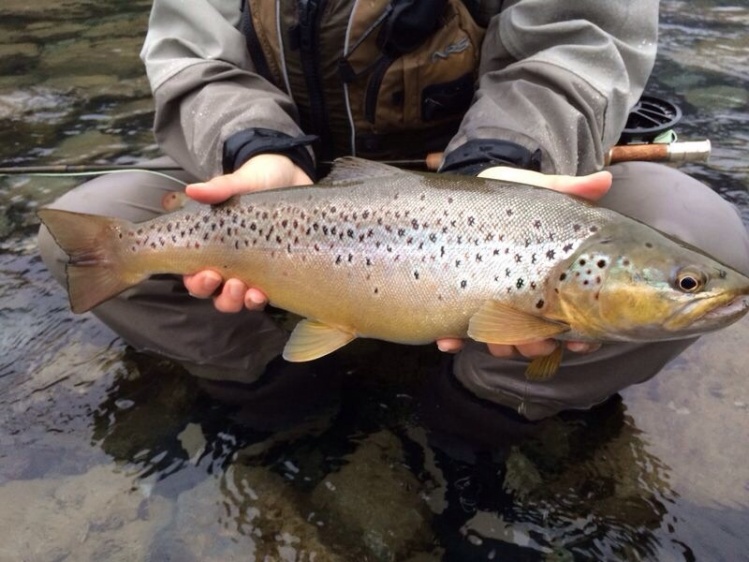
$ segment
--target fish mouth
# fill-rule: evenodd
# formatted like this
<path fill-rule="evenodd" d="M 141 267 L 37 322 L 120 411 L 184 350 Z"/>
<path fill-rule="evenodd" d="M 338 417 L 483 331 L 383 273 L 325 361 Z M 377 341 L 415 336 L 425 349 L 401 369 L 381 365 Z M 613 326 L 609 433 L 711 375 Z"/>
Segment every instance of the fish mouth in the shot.
<path fill-rule="evenodd" d="M 666 325 L 671 330 L 687 334 L 705 333 L 723 328 L 737 321 L 749 311 L 749 295 L 739 295 L 728 300 L 715 298 L 696 301 L 689 304 L 683 308 L 677 316 L 671 318 Z M 689 323 L 689 319 L 697 316 L 696 320 Z"/>

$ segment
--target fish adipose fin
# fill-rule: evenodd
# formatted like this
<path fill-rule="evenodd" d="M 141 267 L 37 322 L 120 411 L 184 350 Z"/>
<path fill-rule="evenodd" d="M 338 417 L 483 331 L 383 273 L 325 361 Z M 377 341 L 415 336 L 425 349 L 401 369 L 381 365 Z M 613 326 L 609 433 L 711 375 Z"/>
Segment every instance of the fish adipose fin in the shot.
<path fill-rule="evenodd" d="M 303 319 L 295 327 L 283 351 L 283 359 L 292 362 L 301 362 L 314 360 L 324 356 L 344 346 L 355 339 L 355 335 L 313 320 Z"/>
<path fill-rule="evenodd" d="M 118 249 L 116 231 L 130 227 L 130 223 L 125 220 L 54 209 L 40 209 L 38 215 L 57 243 L 68 256 L 69 261 L 66 267 L 67 287 L 71 308 L 74 313 L 86 312 L 101 303 L 142 281 L 146 275 L 128 275 Z"/>
<path fill-rule="evenodd" d="M 511 345 L 549 338 L 569 331 L 569 326 L 524 312 L 496 301 L 487 301 L 481 307 L 469 320 L 468 336 L 475 340 L 480 342 Z"/>

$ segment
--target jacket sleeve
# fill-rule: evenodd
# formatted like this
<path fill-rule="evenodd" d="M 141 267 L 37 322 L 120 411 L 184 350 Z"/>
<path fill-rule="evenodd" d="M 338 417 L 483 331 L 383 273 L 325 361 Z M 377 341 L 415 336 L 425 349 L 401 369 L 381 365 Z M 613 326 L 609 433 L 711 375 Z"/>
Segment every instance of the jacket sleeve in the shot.
<path fill-rule="evenodd" d="M 241 3 L 237 0 L 154 0 L 145 43 L 141 53 L 155 99 L 155 117 L 154 132 L 162 150 L 195 176 L 206 179 L 227 171 L 227 161 L 236 164 L 235 156 L 224 153 L 228 139 L 248 136 L 256 142 L 260 139 L 293 139 L 301 136 L 296 108 L 288 95 L 257 74 L 248 53 L 244 36 L 238 29 L 241 13 Z M 308 160 L 312 161 L 311 150 L 301 148 Z"/>
<path fill-rule="evenodd" d="M 482 49 L 477 94 L 456 135 L 447 147 L 445 164 L 458 169 L 463 162 L 473 162 L 484 153 L 524 150 L 523 162 L 540 161 L 540 170 L 546 173 L 585 174 L 603 168 L 604 154 L 617 142 L 631 108 L 641 95 L 655 60 L 657 40 L 658 0 L 632 0 L 624 2 L 593 0 L 557 1 L 541 0 L 504 1 L 502 11 L 490 20 Z M 516 163 L 500 157 L 493 162 Z"/>

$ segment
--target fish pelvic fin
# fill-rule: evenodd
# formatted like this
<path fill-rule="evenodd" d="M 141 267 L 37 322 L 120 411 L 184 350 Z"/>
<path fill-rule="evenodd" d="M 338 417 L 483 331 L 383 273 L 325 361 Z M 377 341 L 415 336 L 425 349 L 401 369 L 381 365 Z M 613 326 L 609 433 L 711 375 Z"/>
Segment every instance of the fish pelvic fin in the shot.
<path fill-rule="evenodd" d="M 535 381 L 545 381 L 551 379 L 557 372 L 561 363 L 563 355 L 563 346 L 560 343 L 551 354 L 535 358 L 531 361 L 525 371 L 525 375 L 528 380 Z"/>
<path fill-rule="evenodd" d="M 40 209 L 37 214 L 61 249 L 68 255 L 69 261 L 66 267 L 67 287 L 71 309 L 75 313 L 83 313 L 142 281 L 147 275 L 129 275 L 119 248 L 117 232 L 129 227 L 131 223 L 120 219 L 53 209 Z"/>
<path fill-rule="evenodd" d="M 283 351 L 283 359 L 292 362 L 301 362 L 314 360 L 324 356 L 344 346 L 357 337 L 353 334 L 314 320 L 303 319 L 295 327 Z"/>
<path fill-rule="evenodd" d="M 542 318 L 516 309 L 498 301 L 486 301 L 469 320 L 468 336 L 477 341 L 488 343 L 512 345 L 554 337 L 570 330 L 569 326 L 558 322 Z"/>

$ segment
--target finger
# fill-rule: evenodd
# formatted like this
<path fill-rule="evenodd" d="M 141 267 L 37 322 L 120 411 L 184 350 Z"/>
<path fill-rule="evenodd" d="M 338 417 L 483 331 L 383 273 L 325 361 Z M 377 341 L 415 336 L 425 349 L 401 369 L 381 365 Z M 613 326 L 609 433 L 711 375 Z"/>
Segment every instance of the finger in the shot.
<path fill-rule="evenodd" d="M 534 358 L 549 355 L 557 348 L 558 344 L 555 340 L 549 339 L 519 345 L 515 346 L 519 354 L 527 358 Z"/>
<path fill-rule="evenodd" d="M 262 310 L 267 305 L 268 301 L 267 297 L 261 290 L 254 288 L 250 288 L 245 292 L 244 299 L 244 306 L 250 310 Z"/>
<path fill-rule="evenodd" d="M 593 201 L 598 200 L 606 194 L 611 186 L 612 182 L 612 176 L 610 172 L 606 171 L 601 171 L 590 175 L 578 177 L 557 175 L 558 176 L 547 176 L 551 179 L 543 186 L 557 191 L 574 195 Z"/>
<path fill-rule="evenodd" d="M 607 171 L 603 171 L 584 176 L 576 176 L 545 174 L 528 170 L 501 166 L 496 166 L 483 171 L 478 176 L 499 180 L 533 185 L 547 188 L 592 200 L 597 200 L 606 194 L 612 183 L 612 175 Z"/>
<path fill-rule="evenodd" d="M 199 298 L 207 298 L 212 296 L 219 287 L 223 281 L 222 277 L 216 272 L 211 270 L 205 270 L 195 274 L 184 276 L 184 283 L 190 295 Z"/>
<path fill-rule="evenodd" d="M 575 353 L 582 354 L 588 354 L 597 351 L 601 346 L 601 342 L 581 342 L 571 341 L 566 344 L 567 349 Z"/>
<path fill-rule="evenodd" d="M 498 344 L 493 344 L 489 343 L 487 346 L 489 351 L 492 356 L 499 358 L 511 358 L 516 356 L 517 352 L 514 346 L 510 345 Z"/>
<path fill-rule="evenodd" d="M 230 279 L 226 281 L 220 294 L 214 298 L 214 304 L 216 309 L 222 312 L 239 312 L 244 306 L 244 300 L 247 287 L 245 284 L 237 279 Z"/>
<path fill-rule="evenodd" d="M 436 343 L 439 350 L 446 353 L 456 353 L 461 350 L 464 344 L 463 340 L 458 338 L 442 338 L 438 340 L 437 339 Z"/>
<path fill-rule="evenodd" d="M 216 204 L 224 201 L 236 194 L 247 191 L 247 187 L 246 183 L 240 175 L 229 174 L 228 175 L 218 176 L 207 182 L 190 184 L 184 189 L 187 196 L 201 203 L 210 204 Z"/>

